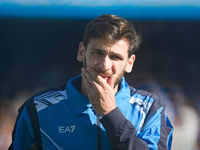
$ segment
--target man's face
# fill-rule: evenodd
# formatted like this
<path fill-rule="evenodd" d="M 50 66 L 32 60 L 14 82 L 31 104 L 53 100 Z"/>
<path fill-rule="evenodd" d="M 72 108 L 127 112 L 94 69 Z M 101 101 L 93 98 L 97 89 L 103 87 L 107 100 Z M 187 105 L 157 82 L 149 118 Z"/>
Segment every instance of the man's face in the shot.
<path fill-rule="evenodd" d="M 129 43 L 124 39 L 122 39 L 111 44 L 106 41 L 103 39 L 90 39 L 90 40 L 86 50 L 82 42 L 81 44 L 80 42 L 78 55 L 77 59 L 83 62 L 83 67 L 91 66 L 102 78 L 108 82 L 109 78 L 114 75 L 116 76 L 114 83 L 116 83 L 113 85 L 117 86 L 121 80 L 124 74 L 124 72 L 131 72 L 132 67 L 135 59 L 135 55 L 132 55 L 129 59 L 128 57 L 128 53 Z"/>

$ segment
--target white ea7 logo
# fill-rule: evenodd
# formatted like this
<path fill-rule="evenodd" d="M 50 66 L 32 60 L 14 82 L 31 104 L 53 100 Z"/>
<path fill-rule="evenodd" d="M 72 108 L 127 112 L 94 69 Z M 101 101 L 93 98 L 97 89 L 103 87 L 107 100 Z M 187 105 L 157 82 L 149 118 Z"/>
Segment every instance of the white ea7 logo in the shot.
<path fill-rule="evenodd" d="M 76 126 L 75 125 L 73 126 L 60 126 L 59 129 L 59 133 L 64 133 L 69 132 L 70 133 L 74 132 Z"/>

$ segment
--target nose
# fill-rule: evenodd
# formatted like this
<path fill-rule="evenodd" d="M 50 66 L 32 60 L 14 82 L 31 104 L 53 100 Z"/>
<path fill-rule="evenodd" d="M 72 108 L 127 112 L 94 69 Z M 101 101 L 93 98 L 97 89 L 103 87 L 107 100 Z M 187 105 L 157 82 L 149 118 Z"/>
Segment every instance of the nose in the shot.
<path fill-rule="evenodd" d="M 105 72 L 111 69 L 112 63 L 111 58 L 110 60 L 109 56 L 104 56 L 106 57 L 103 57 L 99 65 L 100 69 L 104 72 Z"/>

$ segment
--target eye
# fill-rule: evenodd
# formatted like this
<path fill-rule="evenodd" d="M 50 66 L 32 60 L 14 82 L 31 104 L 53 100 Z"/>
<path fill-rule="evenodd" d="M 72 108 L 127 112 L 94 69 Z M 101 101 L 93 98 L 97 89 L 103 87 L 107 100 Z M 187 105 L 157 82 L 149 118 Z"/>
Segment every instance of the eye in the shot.
<path fill-rule="evenodd" d="M 102 56 L 104 53 L 102 51 L 96 50 L 91 52 L 93 53 L 91 54 Z"/>
<path fill-rule="evenodd" d="M 103 52 L 99 51 L 96 51 L 95 54 L 99 55 L 103 55 Z"/>
<path fill-rule="evenodd" d="M 122 60 L 122 58 L 121 57 L 116 55 L 112 55 L 111 58 L 111 59 L 118 60 Z"/>

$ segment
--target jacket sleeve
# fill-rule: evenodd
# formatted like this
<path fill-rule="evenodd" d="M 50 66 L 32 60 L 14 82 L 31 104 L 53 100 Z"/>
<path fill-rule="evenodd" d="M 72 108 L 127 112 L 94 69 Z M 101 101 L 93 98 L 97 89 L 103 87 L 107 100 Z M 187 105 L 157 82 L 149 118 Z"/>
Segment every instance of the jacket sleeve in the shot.
<path fill-rule="evenodd" d="M 113 149 L 118 150 L 126 149 L 127 150 L 150 150 L 148 149 L 155 150 L 160 149 L 165 150 L 170 149 L 171 145 L 172 135 L 172 127 L 168 126 L 168 124 L 164 121 L 162 121 L 166 123 L 161 124 L 161 119 L 165 118 L 164 111 L 159 109 L 146 120 L 144 127 L 140 133 L 138 135 L 136 129 L 130 121 L 126 119 L 118 107 L 112 111 L 101 119 L 101 122 L 105 128 L 107 132 L 109 141 L 112 146 Z"/>
<path fill-rule="evenodd" d="M 12 142 L 9 148 L 9 150 L 16 149 L 16 150 L 20 149 L 22 150 L 29 149 L 30 147 L 33 143 L 33 138 L 34 136 L 31 121 L 26 108 L 25 106 L 21 112 L 19 110 L 19 112 L 15 125 L 12 135 Z"/>
<path fill-rule="evenodd" d="M 112 146 L 113 149 L 116 150 L 120 150 L 124 149 L 131 150 L 147 150 L 149 149 L 147 143 L 136 136 L 136 130 L 135 128 L 130 121 L 127 120 L 121 112 L 118 107 L 112 111 L 101 119 L 101 122 L 105 128 L 107 132 L 109 141 Z"/>

